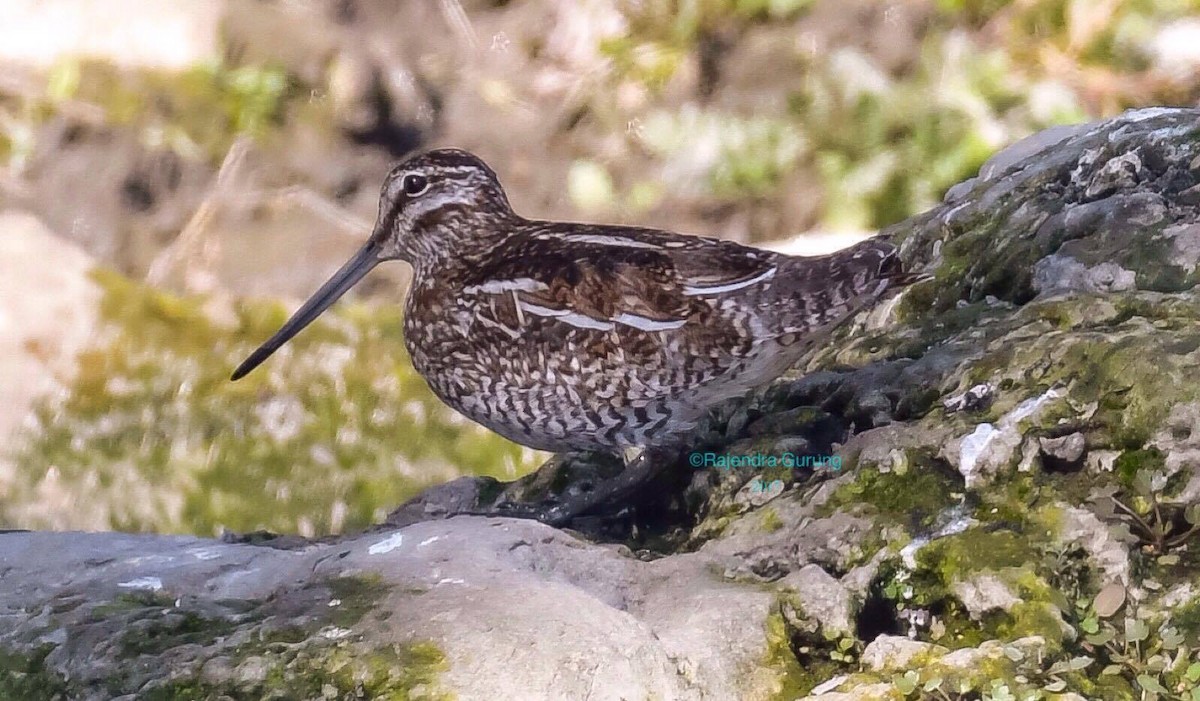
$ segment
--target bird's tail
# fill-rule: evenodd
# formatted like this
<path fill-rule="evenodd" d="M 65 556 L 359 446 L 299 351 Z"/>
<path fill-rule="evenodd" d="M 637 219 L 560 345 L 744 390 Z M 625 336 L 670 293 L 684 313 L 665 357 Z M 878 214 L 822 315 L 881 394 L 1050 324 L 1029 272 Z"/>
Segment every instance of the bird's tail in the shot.
<path fill-rule="evenodd" d="M 873 238 L 824 256 L 805 259 L 795 259 L 802 268 L 802 273 L 793 277 L 797 284 L 787 292 L 796 301 L 797 321 L 784 329 L 789 332 L 820 333 L 818 329 L 831 330 L 863 309 L 895 294 L 912 284 L 921 281 L 926 276 L 904 271 L 897 246 L 886 239 Z"/>
<path fill-rule="evenodd" d="M 932 279 L 932 275 L 926 272 L 905 270 L 899 256 L 899 250 L 893 244 L 891 255 L 881 263 L 879 278 L 884 284 L 884 288 L 880 292 L 883 297 L 890 297 L 896 295 L 912 285 Z"/>
<path fill-rule="evenodd" d="M 868 280 L 875 280 L 875 294 L 890 296 L 898 293 L 909 286 L 930 279 L 930 274 L 905 270 L 896 245 L 885 239 L 873 238 L 862 242 L 846 250 L 847 258 L 853 261 L 861 261 L 858 268 L 870 270 L 869 260 L 874 263 L 874 269 L 867 273 Z"/>

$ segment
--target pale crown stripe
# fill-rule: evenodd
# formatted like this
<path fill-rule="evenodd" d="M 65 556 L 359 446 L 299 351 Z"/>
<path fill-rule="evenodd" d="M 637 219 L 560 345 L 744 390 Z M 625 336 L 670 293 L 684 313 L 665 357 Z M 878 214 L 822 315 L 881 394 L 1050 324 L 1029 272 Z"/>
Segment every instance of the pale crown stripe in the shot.
<path fill-rule="evenodd" d="M 776 266 L 757 276 L 746 280 L 731 283 L 723 285 L 711 286 L 697 286 L 685 285 L 683 289 L 684 294 L 690 296 L 717 294 L 739 290 L 744 288 L 773 278 L 777 270 Z"/>

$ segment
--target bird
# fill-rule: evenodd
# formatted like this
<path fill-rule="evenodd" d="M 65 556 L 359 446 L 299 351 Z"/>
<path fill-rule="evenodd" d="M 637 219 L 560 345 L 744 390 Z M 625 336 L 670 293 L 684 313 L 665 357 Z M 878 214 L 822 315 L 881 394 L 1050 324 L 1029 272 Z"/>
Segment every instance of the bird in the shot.
<path fill-rule="evenodd" d="M 380 262 L 404 260 L 414 269 L 403 315 L 403 340 L 414 367 L 441 401 L 472 420 L 521 445 L 552 452 L 590 451 L 620 455 L 680 441 L 713 406 L 766 385 L 799 359 L 811 340 L 905 280 L 896 245 L 879 237 L 827 255 L 800 258 L 724 240 L 641 227 L 527 219 L 515 213 L 495 172 L 480 158 L 462 149 L 436 149 L 416 155 L 394 166 L 383 182 L 376 224 L 367 242 L 273 335 L 236 368 L 231 379 L 242 378 L 326 310 Z"/>

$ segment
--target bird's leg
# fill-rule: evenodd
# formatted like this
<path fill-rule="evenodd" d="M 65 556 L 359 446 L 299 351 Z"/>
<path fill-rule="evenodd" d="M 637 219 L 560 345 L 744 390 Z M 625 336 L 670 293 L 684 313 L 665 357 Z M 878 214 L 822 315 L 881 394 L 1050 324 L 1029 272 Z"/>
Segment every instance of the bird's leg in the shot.
<path fill-rule="evenodd" d="M 563 493 L 538 504 L 515 501 L 499 501 L 490 506 L 470 513 L 478 515 L 501 516 L 535 519 L 552 526 L 563 526 L 580 517 L 590 515 L 606 507 L 614 508 L 629 504 L 643 487 L 674 462 L 678 452 L 672 449 L 640 448 L 625 449 L 622 454 L 626 461 L 625 468 L 615 476 L 599 479 L 589 488 L 578 488 L 586 485 L 582 479 Z M 561 463 L 558 469 L 565 469 Z"/>
<path fill-rule="evenodd" d="M 547 515 L 553 520 L 542 520 L 550 525 L 564 525 L 578 517 L 589 515 L 603 507 L 618 507 L 628 505 L 633 501 L 639 491 L 671 463 L 670 456 L 650 449 L 628 449 L 622 452 L 625 459 L 635 456 L 618 475 L 600 482 L 591 490 L 571 495 L 562 503 L 551 508 Z"/>

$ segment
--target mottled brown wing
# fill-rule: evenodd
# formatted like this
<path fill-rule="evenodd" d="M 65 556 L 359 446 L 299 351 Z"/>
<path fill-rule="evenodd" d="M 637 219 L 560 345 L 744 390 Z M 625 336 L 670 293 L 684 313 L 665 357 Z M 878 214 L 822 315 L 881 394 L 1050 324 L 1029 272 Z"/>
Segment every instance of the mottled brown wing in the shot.
<path fill-rule="evenodd" d="M 567 323 L 613 323 L 648 331 L 677 329 L 712 307 L 703 299 L 710 291 L 739 286 L 774 271 L 776 254 L 718 240 L 675 237 L 665 233 L 626 227 L 573 227 L 567 232 L 551 226 L 509 243 L 486 269 L 478 270 L 466 286 L 469 290 L 492 294 L 511 294 L 529 310 L 531 306 L 544 315 L 557 315 Z"/>

